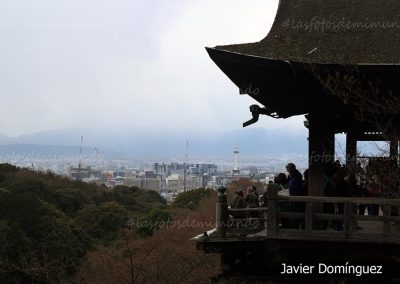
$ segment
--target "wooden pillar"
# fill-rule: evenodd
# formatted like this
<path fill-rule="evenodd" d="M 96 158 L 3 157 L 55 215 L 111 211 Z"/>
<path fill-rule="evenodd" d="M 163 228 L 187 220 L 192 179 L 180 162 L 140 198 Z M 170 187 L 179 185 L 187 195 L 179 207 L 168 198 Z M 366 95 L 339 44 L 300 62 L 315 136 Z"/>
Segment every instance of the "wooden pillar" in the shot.
<path fill-rule="evenodd" d="M 399 143 L 399 141 L 390 141 L 390 160 L 392 161 L 397 165 L 398 165 L 399 151 L 399 147 L 398 149 Z"/>
<path fill-rule="evenodd" d="M 357 142 L 356 135 L 351 131 L 350 131 L 346 133 L 346 166 L 347 166 L 351 169 L 355 170 L 356 168 L 357 145 Z"/>
<path fill-rule="evenodd" d="M 309 116 L 308 120 L 309 136 L 309 196 L 323 196 L 324 178 L 324 165 L 328 162 L 334 162 L 334 152 L 335 144 L 334 131 L 332 131 L 327 123 L 323 121 L 320 117 Z"/>
<path fill-rule="evenodd" d="M 268 236 L 272 236 L 277 235 L 277 231 L 279 222 L 278 219 L 279 219 L 278 202 L 278 191 L 277 187 L 269 186 L 267 190 L 268 205 L 267 218 L 267 234 Z"/>

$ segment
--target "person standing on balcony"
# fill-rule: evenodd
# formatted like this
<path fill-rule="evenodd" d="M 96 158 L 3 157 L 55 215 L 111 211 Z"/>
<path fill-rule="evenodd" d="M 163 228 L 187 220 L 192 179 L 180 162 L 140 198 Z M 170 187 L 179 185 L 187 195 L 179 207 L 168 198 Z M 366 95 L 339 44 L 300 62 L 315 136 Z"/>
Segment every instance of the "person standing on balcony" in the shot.
<path fill-rule="evenodd" d="M 254 193 L 257 197 L 259 200 L 259 195 L 257 191 L 257 187 L 254 185 L 251 186 L 251 187 Z"/>
<path fill-rule="evenodd" d="M 303 194 L 303 186 L 302 175 L 296 168 L 295 164 L 291 163 L 287 164 L 286 169 L 289 175 L 289 180 L 288 184 L 289 192 L 290 196 L 302 196 Z M 290 208 L 292 212 L 304 212 L 304 202 L 291 202 L 290 204 Z M 303 222 L 302 222 L 298 219 L 294 219 L 291 221 L 292 227 L 297 229 L 301 226 Z"/>
<path fill-rule="evenodd" d="M 231 208 L 236 209 L 240 209 L 247 208 L 247 204 L 244 198 L 243 189 L 238 189 L 233 197 L 230 202 L 230 204 Z M 231 215 L 235 218 L 246 218 L 246 213 L 244 212 L 240 212 L 238 213 L 236 212 Z"/>
<path fill-rule="evenodd" d="M 288 181 L 289 194 L 292 196 L 302 196 L 303 194 L 302 178 L 302 174 L 297 170 L 295 164 L 291 163 L 288 163 L 286 167 L 287 171 L 289 175 L 289 183 Z"/>
<path fill-rule="evenodd" d="M 255 192 L 255 191 L 254 187 L 250 187 L 249 186 L 248 191 L 244 199 L 245 199 L 246 202 L 248 207 L 251 208 L 258 208 L 259 206 L 259 199 Z M 258 218 L 258 212 L 250 212 L 250 217 L 254 218 Z"/>

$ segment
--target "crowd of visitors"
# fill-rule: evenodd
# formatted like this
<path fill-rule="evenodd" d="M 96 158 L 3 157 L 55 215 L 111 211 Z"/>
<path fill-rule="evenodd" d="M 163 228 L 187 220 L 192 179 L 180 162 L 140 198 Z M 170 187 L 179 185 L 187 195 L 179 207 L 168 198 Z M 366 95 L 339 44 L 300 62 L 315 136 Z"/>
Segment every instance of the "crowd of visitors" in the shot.
<path fill-rule="evenodd" d="M 371 174 L 371 170 L 367 168 L 363 168 L 359 162 L 354 169 L 350 169 L 337 161 L 332 163 L 326 163 L 324 167 L 324 185 L 322 189 L 322 195 L 328 197 L 391 197 L 390 184 L 388 175 L 383 174 L 379 176 Z M 290 196 L 307 196 L 309 185 L 309 169 L 305 170 L 302 175 L 294 163 L 290 163 L 286 165 L 287 174 L 279 173 L 265 188 L 259 197 L 256 186 L 248 187 L 245 194 L 243 189 L 239 189 L 235 194 L 230 203 L 231 208 L 247 208 L 268 207 L 268 190 L 274 188 L 278 191 L 287 190 Z M 305 211 L 305 206 L 304 202 L 290 202 L 284 201 L 279 203 L 279 210 L 282 212 L 293 212 L 300 213 Z M 375 204 L 358 204 L 354 211 L 361 215 L 368 213 L 368 215 L 379 215 L 381 209 L 379 205 Z M 323 213 L 330 214 L 344 214 L 344 203 L 323 203 Z M 283 228 L 293 228 L 298 229 L 304 228 L 304 219 L 295 219 L 281 218 L 280 225 Z M 242 212 L 231 214 L 235 218 L 258 218 L 264 215 L 255 210 L 247 214 Z M 323 225 L 325 229 L 330 227 L 336 230 L 343 230 L 343 221 L 325 221 Z M 398 212 L 392 212 L 392 215 L 398 215 Z"/>

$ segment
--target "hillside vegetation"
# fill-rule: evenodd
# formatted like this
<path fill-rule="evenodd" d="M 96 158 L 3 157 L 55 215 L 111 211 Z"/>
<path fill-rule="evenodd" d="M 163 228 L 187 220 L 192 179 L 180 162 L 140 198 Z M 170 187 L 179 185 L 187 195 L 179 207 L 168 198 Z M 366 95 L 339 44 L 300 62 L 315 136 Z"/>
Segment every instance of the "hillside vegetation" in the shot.
<path fill-rule="evenodd" d="M 195 246 L 188 239 L 214 227 L 215 192 L 211 190 L 200 189 L 180 195 L 172 206 L 167 206 L 166 201 L 156 192 L 143 190 L 136 187 L 119 186 L 110 191 L 105 187 L 74 181 L 49 173 L 44 174 L 18 168 L 8 164 L 0 164 L 0 283 L 170 283 L 174 282 L 197 283 L 207 282 L 209 277 L 217 272 L 218 260 L 215 256 L 205 255 L 195 250 Z"/>

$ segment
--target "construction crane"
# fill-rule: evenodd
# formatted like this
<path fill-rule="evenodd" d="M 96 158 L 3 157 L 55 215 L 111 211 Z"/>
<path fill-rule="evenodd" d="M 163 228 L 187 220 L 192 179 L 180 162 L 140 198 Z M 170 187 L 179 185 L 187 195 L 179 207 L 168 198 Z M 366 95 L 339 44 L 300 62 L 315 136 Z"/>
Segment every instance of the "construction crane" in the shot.
<path fill-rule="evenodd" d="M 100 156 L 99 149 L 95 147 L 94 150 L 96 154 L 96 164 L 99 165 L 100 160 Z"/>
<path fill-rule="evenodd" d="M 83 144 L 83 136 L 81 136 L 80 151 L 79 161 L 78 168 L 81 169 L 82 165 L 82 160 Z"/>
<path fill-rule="evenodd" d="M 184 165 L 184 169 L 183 186 L 183 191 L 186 192 L 186 182 L 187 168 L 188 152 L 189 143 L 190 142 L 186 141 L 186 149 Z"/>
<path fill-rule="evenodd" d="M 94 150 L 96 154 L 96 163 L 97 167 L 101 170 L 106 171 L 106 165 L 104 159 L 102 155 L 100 155 L 100 150 L 98 148 L 94 148 Z"/>

